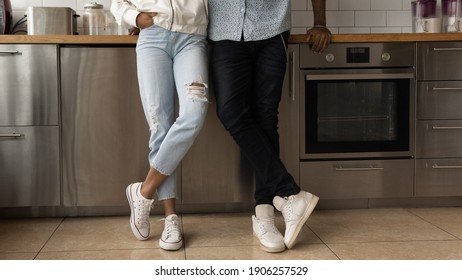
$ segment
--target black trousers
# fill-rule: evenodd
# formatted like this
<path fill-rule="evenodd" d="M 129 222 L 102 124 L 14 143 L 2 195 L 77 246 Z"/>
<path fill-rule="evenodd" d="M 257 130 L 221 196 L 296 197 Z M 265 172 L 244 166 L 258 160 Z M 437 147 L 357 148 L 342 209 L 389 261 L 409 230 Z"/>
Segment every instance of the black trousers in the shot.
<path fill-rule="evenodd" d="M 256 182 L 255 200 L 257 204 L 271 204 L 275 194 L 283 197 L 299 193 L 300 189 L 286 169 L 279 156 L 278 112 L 287 60 L 287 48 L 288 32 L 266 40 L 249 42 L 223 41 L 214 42 L 212 58 L 212 76 L 217 106 L 217 114 L 226 129 L 231 135 L 254 167 Z"/>

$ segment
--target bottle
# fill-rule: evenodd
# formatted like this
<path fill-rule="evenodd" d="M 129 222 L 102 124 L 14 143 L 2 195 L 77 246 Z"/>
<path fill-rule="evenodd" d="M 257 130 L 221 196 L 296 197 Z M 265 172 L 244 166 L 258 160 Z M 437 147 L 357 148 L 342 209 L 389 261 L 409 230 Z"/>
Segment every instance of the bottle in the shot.
<path fill-rule="evenodd" d="M 105 25 L 106 17 L 103 5 L 99 4 L 95 2 L 93 2 L 84 5 L 83 25 L 84 35 L 105 35 Z"/>

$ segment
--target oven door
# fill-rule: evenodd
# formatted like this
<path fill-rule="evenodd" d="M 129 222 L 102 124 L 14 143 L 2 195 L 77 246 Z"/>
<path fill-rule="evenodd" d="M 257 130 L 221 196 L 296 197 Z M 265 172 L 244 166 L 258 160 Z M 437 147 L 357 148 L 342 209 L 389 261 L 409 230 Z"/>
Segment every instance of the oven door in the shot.
<path fill-rule="evenodd" d="M 397 69 L 339 69 L 317 70 L 302 70 L 300 86 L 301 98 L 300 105 L 301 119 L 300 117 L 301 130 L 300 153 L 301 159 L 390 158 L 408 158 L 413 157 L 414 149 L 415 76 L 412 68 L 401 68 Z"/>

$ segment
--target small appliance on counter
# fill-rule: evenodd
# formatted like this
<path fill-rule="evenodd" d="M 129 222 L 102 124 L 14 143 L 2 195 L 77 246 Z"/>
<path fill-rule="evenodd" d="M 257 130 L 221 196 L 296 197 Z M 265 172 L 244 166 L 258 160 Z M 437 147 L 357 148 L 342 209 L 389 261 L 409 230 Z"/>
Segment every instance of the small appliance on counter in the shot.
<path fill-rule="evenodd" d="M 74 10 L 70 8 L 66 7 L 28 7 L 26 12 L 27 20 L 27 33 L 30 35 L 59 34 L 73 35 L 77 34 L 77 18 L 78 16 Z"/>
<path fill-rule="evenodd" d="M 12 26 L 12 8 L 10 0 L 0 0 L 0 34 L 8 34 L 11 32 Z"/>

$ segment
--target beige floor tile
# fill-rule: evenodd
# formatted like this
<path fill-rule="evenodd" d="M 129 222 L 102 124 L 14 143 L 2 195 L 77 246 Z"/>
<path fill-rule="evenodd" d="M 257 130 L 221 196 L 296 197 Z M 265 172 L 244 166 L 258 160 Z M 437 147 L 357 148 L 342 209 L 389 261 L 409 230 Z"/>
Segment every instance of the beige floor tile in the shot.
<path fill-rule="evenodd" d="M 159 248 L 158 244 L 158 240 L 163 229 L 163 222 L 159 221 L 160 217 L 153 216 L 150 218 L 151 228 L 150 240 L 142 241 L 137 240 L 130 229 L 129 217 L 123 217 L 95 217 L 73 218 L 66 218 L 47 243 L 41 252 L 62 251 L 75 251 L 98 250 L 121 249 L 136 249 Z"/>
<path fill-rule="evenodd" d="M 186 248 L 186 259 L 189 260 L 299 260 L 303 259 L 324 260 L 335 260 L 339 259 L 323 244 L 300 244 L 289 250 L 279 253 L 267 253 L 262 250 L 259 245 L 247 246 L 215 247 L 200 247 Z"/>
<path fill-rule="evenodd" d="M 42 248 L 61 222 L 63 218 L 38 218 L 34 219 L 4 219 L 0 220 L 0 252 L 38 252 Z"/>
<path fill-rule="evenodd" d="M 418 217 L 406 210 L 397 208 L 391 209 L 369 209 L 347 210 L 332 210 L 316 211 L 310 218 L 307 223 L 313 232 L 325 243 L 368 242 L 398 241 L 437 240 L 454 240 L 454 237 L 440 229 Z"/>
<path fill-rule="evenodd" d="M 108 250 L 86 251 L 74 251 L 52 252 L 44 252 L 39 254 L 36 259 L 41 260 L 185 260 L 185 253 L 183 249 L 176 251 L 165 251 L 161 249 L 136 249 L 134 250 Z"/>
<path fill-rule="evenodd" d="M 453 235 L 462 240 L 462 207 L 449 207 L 447 208 L 430 208 L 408 209 L 408 210 L 413 213 L 425 220 L 431 223 Z"/>
<path fill-rule="evenodd" d="M 186 248 L 206 246 L 228 246 L 251 245 L 259 245 L 258 239 L 253 236 L 251 217 L 252 214 L 246 213 L 236 213 L 234 214 L 213 214 L 183 215 L 183 228 L 185 239 Z M 301 244 L 316 243 L 323 243 L 313 233 L 309 228 L 304 227 L 301 232 L 297 241 Z M 282 216 L 278 216 L 276 220 L 276 224 L 281 233 L 284 234 L 284 222 Z"/>
<path fill-rule="evenodd" d="M 329 246 L 335 254 L 343 260 L 420 260 L 462 260 L 462 241 L 412 241 L 410 242 L 384 242 L 362 243 L 355 243 L 329 244 Z"/>
<path fill-rule="evenodd" d="M 0 260 L 33 260 L 37 254 L 38 253 L 0 253 Z"/>

